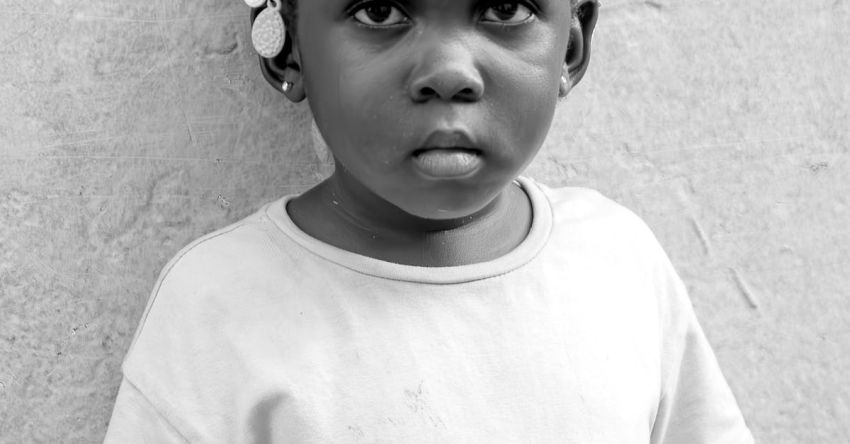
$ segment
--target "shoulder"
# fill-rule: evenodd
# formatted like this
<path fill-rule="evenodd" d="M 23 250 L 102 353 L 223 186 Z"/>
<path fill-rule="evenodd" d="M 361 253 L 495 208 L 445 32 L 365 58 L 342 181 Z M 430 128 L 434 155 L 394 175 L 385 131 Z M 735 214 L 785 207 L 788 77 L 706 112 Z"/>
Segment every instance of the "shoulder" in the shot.
<path fill-rule="evenodd" d="M 193 275 L 197 272 L 202 272 L 207 275 L 222 273 L 226 276 L 234 270 L 246 266 L 275 252 L 270 240 L 269 227 L 270 223 L 265 215 L 265 206 L 255 213 L 239 221 L 198 238 L 180 250 L 166 265 L 161 272 L 159 284 L 177 281 L 187 275 Z"/>
<path fill-rule="evenodd" d="M 293 269 L 303 258 L 305 251 L 294 244 L 289 236 L 284 233 L 270 215 L 273 208 L 279 207 L 284 200 L 278 200 L 265 205 L 249 216 L 230 225 L 200 237 L 181 249 L 164 267 L 154 288 L 149 305 L 169 294 L 177 293 L 181 299 L 220 297 L 236 294 L 252 293 L 246 285 L 260 286 L 270 278 L 286 278 L 288 271 Z"/>
<path fill-rule="evenodd" d="M 629 290 L 622 293 L 633 299 L 643 294 L 643 302 L 652 302 L 659 320 L 665 332 L 680 332 L 693 318 L 692 307 L 685 286 L 664 249 L 649 226 L 633 211 L 592 189 L 574 187 L 552 188 L 541 185 L 552 206 L 553 217 L 552 242 L 557 254 L 576 258 L 586 275 L 593 275 L 598 270 L 602 270 L 600 282 L 615 276 L 616 285 L 628 284 Z M 681 333 L 673 333 L 673 337 L 680 337 Z"/>
<path fill-rule="evenodd" d="M 582 237 L 599 240 L 604 239 L 632 244 L 637 242 L 648 248 L 657 250 L 657 240 L 648 225 L 634 212 L 596 190 L 580 187 L 553 187 L 535 182 L 546 197 L 551 207 L 554 231 L 568 231 L 573 234 L 580 233 Z"/>
<path fill-rule="evenodd" d="M 150 411 L 150 417 L 160 417 L 183 435 L 198 441 L 203 428 L 195 427 L 192 412 L 198 402 L 199 384 L 217 384 L 212 375 L 223 374 L 220 367 L 224 354 L 233 352 L 226 347 L 228 335 L 232 328 L 224 323 L 229 313 L 239 306 L 240 294 L 234 289 L 244 271 L 254 269 L 268 253 L 270 243 L 263 219 L 263 209 L 244 219 L 196 239 L 177 253 L 163 269 L 151 293 L 122 366 L 125 382 L 139 394 L 136 398 L 144 400 L 143 407 L 135 406 L 131 412 L 133 421 L 141 421 L 140 412 Z"/>
<path fill-rule="evenodd" d="M 551 205 L 553 224 L 543 259 L 560 267 L 572 270 L 577 281 L 586 283 L 586 287 L 593 289 L 592 294 L 604 293 L 605 297 L 599 300 L 616 300 L 618 304 L 643 304 L 647 307 L 654 306 L 663 312 L 671 310 L 671 305 L 678 306 L 686 302 L 686 292 L 665 251 L 648 225 L 633 211 L 592 189 L 573 187 L 552 188 L 544 185 L 539 185 Z"/>
<path fill-rule="evenodd" d="M 230 384 L 233 380 L 244 380 L 243 368 L 236 364 L 272 333 L 280 333 L 279 338 L 296 337 L 285 330 L 295 316 L 289 308 L 292 303 L 288 288 L 297 274 L 293 269 L 298 252 L 287 251 L 286 239 L 269 219 L 266 206 L 247 218 L 199 238 L 178 252 L 164 268 L 152 291 L 122 366 L 124 376 L 160 414 L 187 436 L 205 436 L 209 428 L 226 423 L 222 418 L 202 418 L 195 415 L 201 405 L 209 412 L 225 412 L 225 405 L 238 396 L 239 386 Z M 212 387 L 216 398 L 207 398 Z M 191 441 L 207 441 L 199 438 Z"/>
<path fill-rule="evenodd" d="M 255 304 L 260 304 L 275 296 L 274 289 L 282 288 L 280 281 L 286 278 L 297 258 L 293 257 L 296 250 L 285 246 L 285 238 L 268 218 L 266 205 L 255 213 L 237 222 L 198 238 L 182 249 L 166 264 L 152 290 L 132 343 L 138 343 L 140 335 L 158 335 L 162 332 L 182 330 L 218 324 L 236 316 Z"/>

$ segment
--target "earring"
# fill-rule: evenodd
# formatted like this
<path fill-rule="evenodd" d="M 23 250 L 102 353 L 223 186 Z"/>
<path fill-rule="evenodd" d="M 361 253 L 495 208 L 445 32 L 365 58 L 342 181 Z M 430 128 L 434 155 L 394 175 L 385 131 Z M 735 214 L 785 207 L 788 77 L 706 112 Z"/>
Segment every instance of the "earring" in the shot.
<path fill-rule="evenodd" d="M 255 49 L 259 55 L 265 58 L 272 58 L 278 55 L 283 50 L 286 32 L 285 24 L 280 13 L 281 8 L 281 4 L 280 0 L 265 0 L 266 7 L 256 18 L 253 24 L 252 31 L 252 42 Z M 262 4 L 262 0 L 245 0 L 249 6 L 256 4 Z"/>
<path fill-rule="evenodd" d="M 292 88 L 294 86 L 292 82 L 284 81 L 283 81 L 281 85 L 281 90 L 285 93 L 289 92 Z"/>
<path fill-rule="evenodd" d="M 570 88 L 569 80 L 566 75 L 562 75 L 560 79 L 559 96 L 563 98 L 564 96 L 565 98 L 568 93 Z"/>

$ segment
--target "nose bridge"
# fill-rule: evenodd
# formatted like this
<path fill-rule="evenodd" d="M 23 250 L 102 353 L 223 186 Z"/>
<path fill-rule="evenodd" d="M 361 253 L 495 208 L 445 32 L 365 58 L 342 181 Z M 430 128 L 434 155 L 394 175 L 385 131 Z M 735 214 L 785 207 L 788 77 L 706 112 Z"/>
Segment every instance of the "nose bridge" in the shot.
<path fill-rule="evenodd" d="M 447 100 L 474 101 L 479 99 L 483 93 L 484 82 L 471 37 L 459 32 L 452 32 L 439 27 L 423 31 L 417 36 L 415 47 L 411 49 L 416 55 L 410 83 L 412 97 L 418 101 L 436 98 Z"/>

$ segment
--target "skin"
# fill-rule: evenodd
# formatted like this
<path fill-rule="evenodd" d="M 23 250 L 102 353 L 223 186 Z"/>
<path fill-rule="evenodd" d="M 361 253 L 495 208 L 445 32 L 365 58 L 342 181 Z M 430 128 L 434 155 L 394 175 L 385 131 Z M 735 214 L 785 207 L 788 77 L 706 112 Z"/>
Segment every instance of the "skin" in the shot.
<path fill-rule="evenodd" d="M 598 10 L 595 1 L 580 2 L 574 11 L 568 1 L 554 0 L 511 2 L 473 0 L 423 0 L 355 2 L 350 0 L 308 0 L 298 4 L 297 35 L 279 58 L 263 61 L 264 74 L 274 84 L 286 80 L 294 85 L 286 94 L 293 102 L 308 99 L 318 126 L 334 157 L 336 168 L 332 176 L 291 202 L 287 209 L 296 224 L 312 236 L 343 249 L 397 263 L 426 266 L 460 265 L 490 260 L 509 252 L 525 239 L 532 220 L 528 196 L 511 181 L 532 161 L 548 132 L 557 102 L 581 79 L 589 60 L 589 43 Z M 433 140 L 428 137 L 436 133 L 449 134 L 460 131 L 469 136 L 468 146 L 479 154 L 480 166 L 472 173 L 456 178 L 432 178 L 415 167 L 415 155 Z"/>

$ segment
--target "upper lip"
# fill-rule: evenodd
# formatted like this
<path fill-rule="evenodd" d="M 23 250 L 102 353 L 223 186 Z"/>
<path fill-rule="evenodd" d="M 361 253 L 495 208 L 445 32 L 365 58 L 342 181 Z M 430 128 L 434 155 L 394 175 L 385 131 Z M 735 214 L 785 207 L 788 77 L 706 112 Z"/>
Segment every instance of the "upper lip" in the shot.
<path fill-rule="evenodd" d="M 424 142 L 418 150 L 416 150 L 416 154 L 424 150 L 431 149 L 466 149 L 478 151 L 475 141 L 465 130 L 459 129 L 451 129 L 449 130 L 440 130 L 434 131 L 428 135 Z"/>

